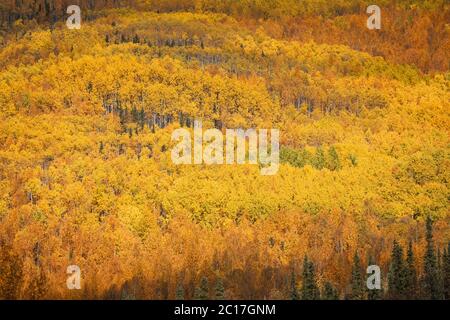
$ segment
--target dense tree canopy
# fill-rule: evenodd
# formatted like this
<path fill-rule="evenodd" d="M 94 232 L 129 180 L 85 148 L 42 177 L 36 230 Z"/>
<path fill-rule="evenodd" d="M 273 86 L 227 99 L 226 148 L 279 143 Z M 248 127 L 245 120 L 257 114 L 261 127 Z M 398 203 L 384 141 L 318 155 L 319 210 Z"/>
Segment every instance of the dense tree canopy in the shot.
<path fill-rule="evenodd" d="M 444 1 L 397 1 L 398 6 L 386 13 L 386 30 L 372 35 L 365 27 L 365 1 L 272 1 L 78 1 L 88 11 L 80 31 L 65 28 L 65 1 L 5 1 L 3 5 L 0 67 L 0 298 L 219 298 L 366 298 L 364 275 L 370 258 L 383 269 L 383 289 L 393 288 L 386 298 L 413 298 L 405 287 L 420 286 L 425 297 L 442 298 L 448 291 L 448 273 L 448 250 L 438 259 L 435 250 L 447 248 L 449 239 L 450 127 L 450 96 L 448 8 Z M 202 119 L 205 127 L 230 128 L 280 128 L 281 166 L 276 176 L 260 176 L 258 166 L 175 166 L 170 159 L 171 132 L 180 126 L 192 128 L 194 119 Z M 77 263 L 83 271 L 83 290 L 74 292 L 65 288 L 66 266 Z M 394 14 L 399 16 L 400 26 L 394 25 Z M 317 26 L 331 31 L 316 33 Z M 417 272 L 415 281 L 406 270 Z"/>

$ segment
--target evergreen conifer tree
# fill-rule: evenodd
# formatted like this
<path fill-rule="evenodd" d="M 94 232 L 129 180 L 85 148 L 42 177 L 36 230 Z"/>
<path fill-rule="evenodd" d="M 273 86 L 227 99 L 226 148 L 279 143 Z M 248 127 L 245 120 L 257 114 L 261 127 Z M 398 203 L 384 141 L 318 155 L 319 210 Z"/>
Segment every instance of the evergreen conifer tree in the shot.
<path fill-rule="evenodd" d="M 316 300 L 320 299 L 320 291 L 317 285 L 315 275 L 315 270 L 313 262 L 308 260 L 306 255 L 304 259 L 303 269 L 303 273 L 302 300 Z"/>
<path fill-rule="evenodd" d="M 324 152 L 322 147 L 318 147 L 316 150 L 315 157 L 313 162 L 313 166 L 317 169 L 320 170 L 324 168 L 326 163 L 325 158 Z"/>
<path fill-rule="evenodd" d="M 444 283 L 444 272 L 443 255 L 441 255 L 441 252 L 439 248 L 437 250 L 437 259 L 436 257 L 437 263 L 437 280 L 438 284 L 437 293 L 437 298 L 440 300 L 444 299 L 444 290 L 445 292 Z"/>
<path fill-rule="evenodd" d="M 184 294 L 184 289 L 182 284 L 180 283 L 179 283 L 176 290 L 176 300 L 183 300 L 185 299 Z"/>
<path fill-rule="evenodd" d="M 378 300 L 382 299 L 383 295 L 383 291 L 381 287 L 381 289 L 371 289 L 367 288 L 367 299 L 370 300 Z M 373 257 L 371 256 L 369 256 L 368 263 L 368 265 L 375 265 L 375 262 Z"/>
<path fill-rule="evenodd" d="M 328 168 L 333 171 L 340 170 L 341 168 L 340 160 L 336 150 L 333 145 L 328 151 Z"/>
<path fill-rule="evenodd" d="M 403 250 L 396 240 L 394 242 L 391 256 L 391 260 L 388 277 L 388 295 L 390 299 L 406 299 L 406 270 L 404 261 L 403 256 Z"/>
<path fill-rule="evenodd" d="M 299 295 L 296 280 L 296 275 L 294 271 L 291 272 L 290 287 L 290 299 L 293 300 L 299 300 Z"/>
<path fill-rule="evenodd" d="M 357 252 L 356 252 L 354 256 L 352 271 L 351 288 L 352 286 L 352 300 L 364 300 L 365 292 L 365 284 L 363 280 L 361 269 L 361 264 L 359 256 Z"/>
<path fill-rule="evenodd" d="M 446 300 L 450 300 L 450 241 L 449 241 L 443 257 L 443 270 L 444 276 L 443 274 L 444 282 L 444 299 Z"/>
<path fill-rule="evenodd" d="M 324 286 L 322 297 L 323 300 L 338 300 L 339 298 L 337 290 L 335 289 L 331 283 L 327 281 Z"/>
<path fill-rule="evenodd" d="M 438 281 L 437 264 L 433 238 L 432 222 L 431 217 L 428 217 L 426 221 L 426 240 L 427 244 L 426 251 L 424 257 L 424 270 L 422 282 L 422 290 L 424 299 L 431 299 L 433 300 L 438 299 L 439 294 L 438 291 Z"/>
<path fill-rule="evenodd" d="M 218 278 L 216 283 L 215 290 L 215 299 L 218 300 L 224 300 L 225 298 L 225 291 L 222 279 L 220 278 Z"/>
<path fill-rule="evenodd" d="M 208 280 L 206 277 L 202 277 L 200 284 L 195 290 L 194 299 L 197 300 L 207 300 L 209 297 L 209 287 Z"/>
<path fill-rule="evenodd" d="M 411 242 L 409 242 L 406 261 L 405 288 L 406 292 L 406 298 L 410 299 L 414 299 L 417 293 L 417 273 L 415 267 L 415 262 L 414 255 Z"/>

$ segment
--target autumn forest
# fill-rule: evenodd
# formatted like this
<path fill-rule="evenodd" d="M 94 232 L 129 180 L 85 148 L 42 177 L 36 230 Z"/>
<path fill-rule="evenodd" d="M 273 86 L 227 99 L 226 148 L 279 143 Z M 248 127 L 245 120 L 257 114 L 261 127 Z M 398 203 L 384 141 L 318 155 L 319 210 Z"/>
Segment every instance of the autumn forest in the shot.
<path fill-rule="evenodd" d="M 447 0 L 300 0 L 0 0 L 0 299 L 360 299 L 450 299 L 450 6 Z M 280 133 L 279 171 L 273 176 L 261 176 L 259 165 L 176 165 L 171 161 L 172 133 L 177 127 L 192 130 L 198 118 L 205 128 L 277 128 Z M 368 30 L 366 8 L 374 2 L 381 8 L 381 29 Z M 369 290 L 366 284 L 368 265 L 381 267 L 381 289 Z M 80 266 L 82 288 L 70 291 L 66 285 L 69 265 Z M 81 7 L 81 29 L 71 29 L 66 26 L 68 5 Z"/>

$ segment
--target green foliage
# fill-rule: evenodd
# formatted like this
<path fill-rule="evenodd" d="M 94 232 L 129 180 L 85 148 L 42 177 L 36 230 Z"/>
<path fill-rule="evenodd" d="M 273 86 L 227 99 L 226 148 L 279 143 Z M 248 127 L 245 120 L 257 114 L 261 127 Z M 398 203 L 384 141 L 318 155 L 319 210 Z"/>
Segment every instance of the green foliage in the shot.
<path fill-rule="evenodd" d="M 294 271 L 291 272 L 290 285 L 290 299 L 293 300 L 299 300 L 299 294 L 298 290 L 297 283 L 296 275 Z"/>
<path fill-rule="evenodd" d="M 308 151 L 307 151 L 303 149 L 300 151 L 286 147 L 281 147 L 280 154 L 280 162 L 283 163 L 288 163 L 292 166 L 299 168 L 303 167 L 310 162 L 311 157 Z"/>
<path fill-rule="evenodd" d="M 349 158 L 350 160 L 352 165 L 355 166 L 357 165 L 358 161 L 357 162 L 357 157 L 355 155 L 351 154 L 350 153 Z"/>
<path fill-rule="evenodd" d="M 381 300 L 383 297 L 383 287 L 379 288 L 381 289 L 371 289 L 367 288 L 366 292 L 368 301 L 369 300 Z M 372 256 L 369 256 L 368 263 L 369 267 L 371 265 L 376 265 L 376 264 Z"/>
<path fill-rule="evenodd" d="M 195 288 L 194 299 L 197 300 L 208 300 L 209 298 L 209 287 L 208 278 L 206 277 L 202 277 L 199 286 Z"/>
<path fill-rule="evenodd" d="M 414 299 L 418 290 L 418 284 L 417 273 L 415 265 L 415 261 L 414 254 L 411 241 L 410 240 L 408 247 L 405 270 L 405 277 L 406 297 L 409 299 Z"/>
<path fill-rule="evenodd" d="M 352 274 L 351 281 L 351 288 L 352 290 L 351 295 L 351 299 L 354 300 L 363 300 L 365 297 L 365 292 L 366 284 L 364 280 L 363 280 L 361 263 L 360 260 L 359 256 L 357 252 L 356 251 L 353 260 Z"/>
<path fill-rule="evenodd" d="M 320 300 L 320 291 L 316 281 L 315 268 L 313 262 L 308 260 L 307 256 L 304 257 L 302 279 L 302 283 L 301 296 L 302 300 Z"/>
<path fill-rule="evenodd" d="M 334 171 L 339 170 L 341 169 L 341 165 L 339 157 L 337 152 L 333 145 L 332 147 L 329 148 L 328 153 L 328 162 L 327 166 L 330 170 Z"/>
<path fill-rule="evenodd" d="M 339 156 L 334 146 L 329 147 L 326 157 L 322 147 L 316 148 L 316 152 L 314 156 L 313 156 L 304 148 L 300 150 L 282 146 L 280 152 L 280 163 L 287 163 L 293 167 L 302 168 L 308 164 L 319 170 L 326 168 L 332 171 L 336 171 L 342 169 L 341 164 Z"/>
<path fill-rule="evenodd" d="M 176 290 L 176 300 L 183 300 L 185 299 L 185 295 L 184 288 L 182 284 L 183 283 L 178 283 Z"/>
<path fill-rule="evenodd" d="M 215 289 L 215 300 L 224 300 L 225 298 L 225 289 L 224 287 L 222 278 L 218 278 L 216 282 Z"/>
<path fill-rule="evenodd" d="M 439 299 L 438 265 L 437 264 L 437 260 L 435 252 L 433 237 L 433 223 L 432 219 L 428 215 L 426 222 L 426 239 L 427 245 L 425 254 L 424 259 L 424 267 L 422 283 L 423 283 L 423 298 L 426 299 L 433 299 L 431 300 Z"/>
<path fill-rule="evenodd" d="M 396 240 L 394 241 L 391 258 L 391 260 L 388 277 L 388 289 L 389 295 L 391 299 L 405 299 L 407 290 L 407 271 L 404 260 L 403 255 L 403 250 Z"/>
<path fill-rule="evenodd" d="M 444 299 L 449 300 L 450 300 L 450 243 L 449 241 L 447 247 L 444 252 L 443 261 L 443 272 L 444 292 Z"/>
<path fill-rule="evenodd" d="M 322 147 L 318 147 L 317 146 L 316 151 L 312 164 L 316 169 L 320 170 L 324 168 L 326 164 L 326 161 L 324 152 Z"/>
<path fill-rule="evenodd" d="M 324 286 L 323 291 L 321 296 L 323 300 L 337 300 L 339 299 L 339 295 L 337 289 L 333 287 L 333 286 L 330 282 L 326 281 Z"/>

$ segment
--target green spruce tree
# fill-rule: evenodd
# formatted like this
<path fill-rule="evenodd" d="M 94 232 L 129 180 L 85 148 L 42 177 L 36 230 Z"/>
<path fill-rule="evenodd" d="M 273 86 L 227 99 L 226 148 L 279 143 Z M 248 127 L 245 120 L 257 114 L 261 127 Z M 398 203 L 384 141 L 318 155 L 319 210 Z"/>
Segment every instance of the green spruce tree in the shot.
<path fill-rule="evenodd" d="M 328 169 L 335 171 L 340 170 L 341 168 L 340 160 L 336 150 L 334 146 L 333 146 L 329 148 L 328 153 Z"/>
<path fill-rule="evenodd" d="M 444 294 L 445 289 L 444 286 L 444 266 L 443 261 L 444 259 L 439 248 L 437 250 L 437 273 L 438 289 L 437 287 L 438 292 L 437 292 L 439 300 L 443 300 L 445 295 Z"/>
<path fill-rule="evenodd" d="M 296 280 L 296 275 L 294 271 L 291 272 L 290 287 L 290 299 L 293 300 L 299 300 L 299 295 Z"/>
<path fill-rule="evenodd" d="M 145 112 L 143 108 L 140 109 L 142 110 L 140 110 L 138 118 L 139 118 L 139 125 L 142 132 L 143 129 L 145 124 L 146 116 Z"/>
<path fill-rule="evenodd" d="M 308 260 L 306 255 L 304 259 L 303 270 L 303 277 L 302 281 L 303 285 L 302 288 L 302 300 L 320 300 L 320 291 L 317 285 L 315 274 L 315 270 L 313 262 Z"/>
<path fill-rule="evenodd" d="M 324 168 L 326 163 L 324 152 L 322 147 L 317 147 L 314 159 L 312 164 L 316 169 L 320 170 Z"/>
<path fill-rule="evenodd" d="M 443 262 L 443 269 L 444 277 L 443 275 L 444 281 L 444 299 L 446 300 L 450 300 L 450 241 L 449 241 L 447 246 L 447 250 L 445 250 Z"/>
<path fill-rule="evenodd" d="M 351 296 L 352 300 L 364 300 L 365 298 L 365 283 L 362 276 L 360 259 L 358 253 L 356 252 L 354 256 L 353 262 L 352 273 L 352 277 L 351 282 L 352 292 Z"/>
<path fill-rule="evenodd" d="M 391 256 L 391 260 L 388 277 L 388 294 L 389 298 L 397 300 L 406 298 L 406 270 L 404 261 L 403 256 L 403 250 L 396 240 L 394 242 Z"/>
<path fill-rule="evenodd" d="M 216 282 L 215 291 L 215 300 L 224 300 L 225 298 L 225 291 L 222 279 L 220 278 L 218 278 Z"/>
<path fill-rule="evenodd" d="M 338 300 L 339 298 L 338 292 L 337 289 L 335 289 L 331 283 L 327 281 L 324 286 L 322 295 L 322 299 L 325 300 Z"/>
<path fill-rule="evenodd" d="M 209 296 L 209 285 L 208 280 L 206 277 L 202 277 L 200 284 L 195 290 L 194 297 L 195 300 L 208 300 Z"/>
<path fill-rule="evenodd" d="M 431 217 L 427 217 L 426 224 L 426 240 L 427 244 L 426 251 L 424 257 L 424 269 L 422 281 L 422 290 L 424 299 L 428 299 L 435 300 L 439 298 L 438 277 L 436 256 L 434 247 L 433 234 L 432 224 L 433 224 Z"/>
<path fill-rule="evenodd" d="M 183 283 L 179 283 L 177 286 L 176 293 L 176 300 L 184 300 L 185 298 L 184 288 L 182 284 Z"/>
<path fill-rule="evenodd" d="M 406 292 L 405 292 L 407 300 L 408 299 L 414 299 L 417 295 L 417 273 L 415 267 L 415 260 L 411 242 L 409 242 L 406 261 L 405 288 Z"/>
<path fill-rule="evenodd" d="M 382 288 L 378 289 L 371 289 L 367 288 L 367 299 L 370 300 L 381 300 L 383 296 L 383 292 Z M 373 257 L 371 256 L 369 256 L 368 261 L 368 265 L 375 265 L 375 261 Z"/>

